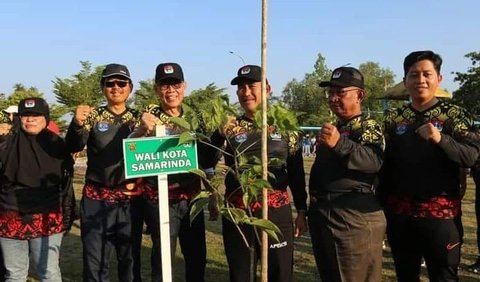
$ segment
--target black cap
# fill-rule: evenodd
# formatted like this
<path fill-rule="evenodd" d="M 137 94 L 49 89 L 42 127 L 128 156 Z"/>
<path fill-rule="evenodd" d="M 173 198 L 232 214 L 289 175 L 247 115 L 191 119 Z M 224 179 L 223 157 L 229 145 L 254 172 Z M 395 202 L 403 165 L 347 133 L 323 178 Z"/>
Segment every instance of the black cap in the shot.
<path fill-rule="evenodd" d="M 363 76 L 360 71 L 355 68 L 351 67 L 339 67 L 333 71 L 330 81 L 323 81 L 319 83 L 319 87 L 336 87 L 343 88 L 351 86 L 354 86 L 359 88 L 364 89 L 364 80 Z"/>
<path fill-rule="evenodd" d="M 130 81 L 131 81 L 130 73 L 129 72 L 128 68 L 124 65 L 118 64 L 112 63 L 114 64 L 108 64 L 102 72 L 102 80 L 103 80 L 109 77 L 116 76 L 120 76 L 126 78 Z"/>
<path fill-rule="evenodd" d="M 180 82 L 184 82 L 184 77 L 182 69 L 180 65 L 176 63 L 162 63 L 157 66 L 155 74 L 155 83 L 159 84 L 160 83 L 167 80 L 172 80 Z"/>
<path fill-rule="evenodd" d="M 238 85 L 240 81 L 245 80 L 256 82 L 260 82 L 261 80 L 261 67 L 256 65 L 245 65 L 240 68 L 237 73 L 237 77 L 236 77 L 231 81 L 231 85 Z"/>
<path fill-rule="evenodd" d="M 30 98 L 26 98 L 20 101 L 18 105 L 18 115 L 22 116 L 28 114 L 28 113 L 33 114 L 37 114 L 45 116 L 48 121 L 49 117 L 49 107 L 47 103 L 44 99 L 37 97 L 32 97 Z"/>

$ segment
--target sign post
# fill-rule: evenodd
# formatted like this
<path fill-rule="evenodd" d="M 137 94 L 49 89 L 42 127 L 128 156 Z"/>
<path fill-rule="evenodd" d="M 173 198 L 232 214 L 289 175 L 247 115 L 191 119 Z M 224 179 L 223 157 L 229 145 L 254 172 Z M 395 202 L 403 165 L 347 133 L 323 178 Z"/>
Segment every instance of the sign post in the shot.
<path fill-rule="evenodd" d="M 172 174 L 188 172 L 189 170 L 198 168 L 196 144 L 194 142 L 178 145 L 179 137 L 173 136 L 165 136 L 165 126 L 161 125 L 156 125 L 156 137 L 124 139 L 123 144 L 125 171 L 126 178 L 135 178 L 153 176 L 157 176 L 158 186 L 158 196 L 159 214 L 162 270 L 162 281 L 167 282 L 172 282 L 172 277 L 170 241 L 168 183 L 168 175 Z"/>

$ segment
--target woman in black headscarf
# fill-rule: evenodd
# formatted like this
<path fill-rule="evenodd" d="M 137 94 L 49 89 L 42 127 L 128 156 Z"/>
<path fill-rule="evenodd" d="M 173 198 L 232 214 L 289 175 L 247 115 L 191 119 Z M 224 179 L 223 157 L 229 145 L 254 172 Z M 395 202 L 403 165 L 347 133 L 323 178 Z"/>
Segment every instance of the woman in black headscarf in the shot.
<path fill-rule="evenodd" d="M 0 127 L 0 246 L 3 254 L 6 271 L 5 281 L 27 281 L 29 260 L 33 262 L 33 269 L 41 281 L 62 281 L 59 264 L 59 255 L 63 232 L 69 229 L 74 218 L 73 213 L 74 200 L 71 179 L 73 168 L 73 161 L 62 139 L 47 129 L 49 118 L 49 110 L 47 102 L 40 98 L 26 98 L 19 103 L 20 127 L 7 133 L 8 127 L 3 124 Z"/>

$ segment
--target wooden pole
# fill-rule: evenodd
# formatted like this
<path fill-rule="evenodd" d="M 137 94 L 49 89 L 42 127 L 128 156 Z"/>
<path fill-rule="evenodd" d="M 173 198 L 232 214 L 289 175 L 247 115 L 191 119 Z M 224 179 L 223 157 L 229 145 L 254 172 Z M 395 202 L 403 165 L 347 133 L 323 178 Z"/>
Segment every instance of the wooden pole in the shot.
<path fill-rule="evenodd" d="M 267 38 L 268 0 L 262 0 L 262 18 L 261 61 L 262 71 L 261 75 L 262 81 L 262 158 L 261 156 L 262 164 L 262 176 L 266 181 L 268 178 L 268 167 L 267 144 L 268 133 L 267 114 L 267 94 L 268 96 L 266 85 L 267 61 Z M 266 232 L 262 231 L 261 258 L 261 282 L 268 282 L 268 236 Z M 262 207 L 262 219 L 268 219 L 268 188 L 263 188 Z"/>
<path fill-rule="evenodd" d="M 162 282 L 171 282 L 172 280 L 171 252 L 170 247 L 170 229 L 169 214 L 168 181 L 167 174 L 161 174 L 157 176 L 158 186 L 158 195 L 160 232 L 161 258 L 162 265 L 158 266 L 162 268 Z M 165 125 L 156 125 L 156 136 L 165 136 L 166 134 Z"/>

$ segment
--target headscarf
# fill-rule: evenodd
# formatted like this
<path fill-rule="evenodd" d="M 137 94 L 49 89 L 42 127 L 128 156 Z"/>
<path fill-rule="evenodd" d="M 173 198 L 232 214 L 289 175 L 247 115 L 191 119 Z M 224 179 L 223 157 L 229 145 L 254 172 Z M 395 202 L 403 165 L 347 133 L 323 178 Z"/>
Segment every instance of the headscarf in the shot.
<path fill-rule="evenodd" d="M 45 128 L 38 135 L 30 135 L 26 133 L 21 129 L 12 135 L 7 137 L 6 144 L 0 151 L 0 160 L 3 165 L 1 178 L 0 209 L 5 210 L 16 210 L 23 213 L 31 213 L 55 210 L 59 208 L 60 195 L 64 176 L 65 169 L 69 169 L 73 163 L 63 140 L 53 133 Z"/>

